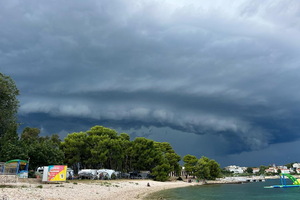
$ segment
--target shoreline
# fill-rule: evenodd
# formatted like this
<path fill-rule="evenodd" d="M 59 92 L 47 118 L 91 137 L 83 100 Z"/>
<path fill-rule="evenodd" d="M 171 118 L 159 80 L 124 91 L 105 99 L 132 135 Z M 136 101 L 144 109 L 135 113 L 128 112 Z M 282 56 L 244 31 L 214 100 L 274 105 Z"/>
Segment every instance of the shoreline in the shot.
<path fill-rule="evenodd" d="M 221 180 L 217 181 L 207 181 L 206 183 L 200 182 L 173 181 L 161 182 L 151 180 L 129 179 L 124 180 L 120 179 L 116 180 L 71 180 L 60 183 L 43 183 L 37 179 L 20 179 L 15 183 L 2 183 L 0 189 L 0 199 L 13 200 L 71 200 L 75 199 L 82 200 L 99 200 L 121 199 L 119 200 L 143 199 L 148 198 L 153 193 L 168 189 L 178 188 L 208 184 L 237 184 L 237 182 L 225 182 Z M 271 176 L 273 177 L 266 176 L 265 179 L 274 179 L 279 178 L 276 176 Z M 148 187 L 148 182 L 151 186 Z"/>
<path fill-rule="evenodd" d="M 103 200 L 118 199 L 123 200 L 140 199 L 144 199 L 153 193 L 167 189 L 186 187 L 197 185 L 201 185 L 201 183 L 189 183 L 182 181 L 177 181 L 161 182 L 150 180 L 111 180 L 107 181 L 91 180 L 74 180 L 61 183 L 42 183 L 35 180 L 27 181 L 23 180 L 16 183 L 11 183 L 1 184 L 0 193 L 0 199 L 15 200 L 71 200 L 75 199 L 82 200 Z M 146 186 L 149 182 L 150 187 Z"/>

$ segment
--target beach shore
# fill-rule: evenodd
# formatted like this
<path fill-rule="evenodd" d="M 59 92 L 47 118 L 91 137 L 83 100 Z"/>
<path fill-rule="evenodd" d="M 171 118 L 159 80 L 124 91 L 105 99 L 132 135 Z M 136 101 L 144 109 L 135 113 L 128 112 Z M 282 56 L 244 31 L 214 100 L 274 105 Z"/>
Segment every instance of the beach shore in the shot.
<path fill-rule="evenodd" d="M 189 183 L 181 181 L 167 182 L 159 182 L 151 180 L 112 180 L 108 181 L 90 180 L 74 180 L 58 184 L 44 184 L 40 182 L 27 180 L 29 181 L 25 181 L 14 183 L 10 183 L 2 184 L 0 191 L 0 199 L 11 200 L 75 200 L 108 200 L 112 199 L 121 200 L 144 199 L 148 195 L 155 192 L 167 189 L 197 185 L 200 183 Z M 146 185 L 149 183 L 150 187 Z"/>

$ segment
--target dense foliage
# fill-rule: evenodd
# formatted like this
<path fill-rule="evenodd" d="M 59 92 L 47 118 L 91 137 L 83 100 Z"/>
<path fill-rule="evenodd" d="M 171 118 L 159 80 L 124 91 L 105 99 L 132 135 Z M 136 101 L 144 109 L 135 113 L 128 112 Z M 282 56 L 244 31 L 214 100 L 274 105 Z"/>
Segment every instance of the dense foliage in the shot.
<path fill-rule="evenodd" d="M 187 154 L 187 155 L 183 157 L 184 165 L 185 170 L 188 175 L 190 175 L 194 176 L 195 168 L 196 165 L 198 161 L 197 157 L 189 154 Z"/>
<path fill-rule="evenodd" d="M 253 168 L 251 167 L 247 167 L 246 172 L 246 173 L 253 174 Z"/>
<path fill-rule="evenodd" d="M 199 179 L 202 179 L 213 180 L 220 176 L 221 174 L 221 170 L 220 166 L 216 161 L 203 156 L 199 159 L 198 160 L 195 156 L 191 155 L 187 154 L 189 155 L 184 156 L 183 161 L 185 162 L 184 165 L 186 172 L 190 175 L 196 176 L 198 180 Z"/>
<path fill-rule="evenodd" d="M 16 119 L 17 110 L 19 106 L 19 102 L 17 99 L 17 95 L 19 95 L 19 91 L 16 86 L 13 80 L 8 76 L 6 76 L 1 73 L 0 74 L 0 125 L 0 136 L 2 136 L 7 132 L 13 130 L 11 129 L 16 130 L 17 126 Z"/>
<path fill-rule="evenodd" d="M 3 148 L 13 148 L 14 145 L 16 145 L 15 143 L 17 136 L 16 132 L 18 127 L 16 115 L 17 114 L 17 110 L 19 106 L 19 102 L 17 99 L 17 95 L 19 95 L 19 91 L 16 86 L 13 80 L 8 76 L 6 76 L 1 73 L 0 74 L 0 155 L 2 154 L 6 154 L 6 152 L 2 152 Z"/>
<path fill-rule="evenodd" d="M 60 143 L 59 137 L 55 134 L 50 137 L 39 137 L 40 130 L 36 128 L 31 128 L 27 127 L 23 130 L 20 139 L 16 133 L 14 138 L 3 138 L 4 144 L 0 156 L 0 161 L 7 161 L 13 159 L 21 159 L 30 161 L 29 168 L 31 170 L 35 170 L 37 167 L 42 166 L 56 164 L 64 164 L 64 152 L 59 149 Z"/>
<path fill-rule="evenodd" d="M 170 144 L 165 142 L 161 143 L 141 137 L 136 138 L 131 142 L 129 135 L 125 133 L 118 134 L 116 131 L 102 126 L 95 126 L 85 132 L 76 132 L 68 135 L 61 144 L 61 148 L 65 154 L 65 161 L 68 165 L 72 166 L 75 170 L 79 168 L 104 168 L 113 169 L 124 172 L 135 171 L 148 170 L 152 171 L 152 175 L 158 180 L 167 180 L 170 172 L 180 170 L 180 167 L 178 163 L 180 160 L 180 156 L 176 154 Z"/>

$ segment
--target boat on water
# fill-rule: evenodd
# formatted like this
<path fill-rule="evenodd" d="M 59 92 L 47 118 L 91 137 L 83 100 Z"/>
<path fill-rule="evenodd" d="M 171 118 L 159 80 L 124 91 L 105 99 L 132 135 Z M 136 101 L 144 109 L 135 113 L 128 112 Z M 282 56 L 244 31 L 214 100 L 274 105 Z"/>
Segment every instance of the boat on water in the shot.
<path fill-rule="evenodd" d="M 297 179 L 293 176 L 289 174 L 282 173 L 281 175 L 280 173 L 280 179 L 281 185 L 266 186 L 263 188 L 289 188 L 300 187 L 300 179 Z M 285 177 L 289 178 L 293 183 L 292 185 L 287 185 L 286 183 L 286 179 Z"/>

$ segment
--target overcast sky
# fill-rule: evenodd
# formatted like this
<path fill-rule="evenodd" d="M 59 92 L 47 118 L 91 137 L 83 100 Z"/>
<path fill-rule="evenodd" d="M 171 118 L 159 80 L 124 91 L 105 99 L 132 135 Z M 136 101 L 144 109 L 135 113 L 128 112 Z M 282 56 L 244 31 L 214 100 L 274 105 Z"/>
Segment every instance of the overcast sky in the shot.
<path fill-rule="evenodd" d="M 206 0 L 85 0 L 65 1 L 51 0 L 47 1 L 33 0 L 1 0 L 0 5 L 0 71 L 14 79 L 21 93 L 19 97 L 20 102 L 19 117 L 22 126 L 39 127 L 44 135 L 59 133 L 63 139 L 68 133 L 84 131 L 95 125 L 102 125 L 130 134 L 132 139 L 138 136 L 171 143 L 176 152 L 181 155 L 192 154 L 198 157 L 207 156 L 220 162 L 222 166 L 232 164 L 254 166 L 273 164 L 282 164 L 299 161 L 300 125 L 300 2 L 296 0 Z"/>

